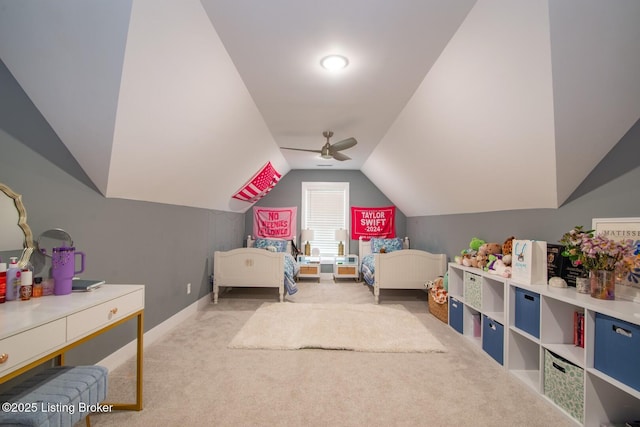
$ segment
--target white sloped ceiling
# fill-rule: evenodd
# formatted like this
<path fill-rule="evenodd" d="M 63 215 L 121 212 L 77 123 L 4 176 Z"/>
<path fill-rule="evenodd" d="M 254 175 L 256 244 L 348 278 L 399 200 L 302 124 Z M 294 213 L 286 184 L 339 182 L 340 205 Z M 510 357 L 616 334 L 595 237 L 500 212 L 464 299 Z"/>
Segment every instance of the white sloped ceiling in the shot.
<path fill-rule="evenodd" d="M 492 211 L 533 208 L 556 208 L 564 202 L 597 164 L 640 117 L 640 1 L 601 2 L 597 0 L 556 2 L 502 1 L 479 0 L 410 101 L 362 168 L 363 172 L 409 216 Z"/>
<path fill-rule="evenodd" d="M 148 1 L 134 1 L 126 51 L 113 147 L 112 164 L 107 196 L 168 203 L 224 210 L 245 210 L 250 204 L 231 199 L 231 195 L 267 161 L 271 161 L 279 172 L 286 173 L 289 169 L 255 105 L 203 9 L 199 1 Z"/>
<path fill-rule="evenodd" d="M 0 57 L 72 154 L 105 196 L 231 211 L 244 211 L 251 206 L 247 203 L 230 198 L 266 161 L 271 161 L 280 173 L 285 174 L 290 169 L 198 0 L 148 0 L 96 2 L 30 0 L 26 2 L 1 1 L 0 6 Z"/>
<path fill-rule="evenodd" d="M 475 6 L 445 49 L 397 120 L 361 170 L 384 192 L 394 195 L 394 201 L 407 216 L 489 211 L 522 208 L 555 206 L 556 200 L 552 89 L 547 7 L 545 2 L 516 1 L 512 2 L 479 1 Z"/>
<path fill-rule="evenodd" d="M 252 205 L 230 198 L 267 160 L 285 175 L 292 166 L 316 168 L 327 166 L 308 153 L 288 151 L 285 157 L 279 147 L 320 148 L 322 130 L 336 130 L 336 140 L 353 136 L 360 142 L 347 152 L 354 161 L 334 164 L 334 168 L 359 168 L 405 215 L 412 216 L 559 207 L 640 117 L 640 0 L 574 0 L 552 1 L 504 0 L 425 1 L 350 0 L 292 7 L 287 1 L 161 0 L 82 1 L 78 0 L 0 0 L 0 59 L 104 196 L 244 213 Z M 352 62 L 342 77 L 326 79 L 316 61 L 329 45 L 353 51 Z M 270 59 L 285 59 L 285 65 L 263 64 Z"/>

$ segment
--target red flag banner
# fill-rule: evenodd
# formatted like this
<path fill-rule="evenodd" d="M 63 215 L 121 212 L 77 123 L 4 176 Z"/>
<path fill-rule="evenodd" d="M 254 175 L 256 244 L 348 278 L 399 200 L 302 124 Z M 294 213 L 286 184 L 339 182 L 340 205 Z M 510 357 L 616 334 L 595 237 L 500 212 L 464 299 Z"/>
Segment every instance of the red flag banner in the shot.
<path fill-rule="evenodd" d="M 233 198 L 251 203 L 255 203 L 267 194 L 277 183 L 281 177 L 281 174 L 277 172 L 270 162 L 266 163 L 245 185 L 232 196 Z"/>
<path fill-rule="evenodd" d="M 388 238 L 395 238 L 395 206 L 388 207 L 378 207 L 374 208 L 360 207 L 351 207 L 351 240 L 357 240 L 362 236 L 364 240 L 368 240 L 373 237 Z"/>
<path fill-rule="evenodd" d="M 253 207 L 253 211 L 254 215 L 253 230 L 254 237 L 290 239 L 295 239 L 296 233 L 297 207 L 279 208 Z"/>

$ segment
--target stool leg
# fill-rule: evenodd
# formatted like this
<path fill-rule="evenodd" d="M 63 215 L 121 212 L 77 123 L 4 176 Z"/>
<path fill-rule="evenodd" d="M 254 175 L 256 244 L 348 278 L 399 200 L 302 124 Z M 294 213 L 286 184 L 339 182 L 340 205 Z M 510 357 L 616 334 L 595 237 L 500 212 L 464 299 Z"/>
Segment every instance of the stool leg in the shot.
<path fill-rule="evenodd" d="M 86 427 L 91 427 L 90 417 L 88 414 L 85 419 L 86 421 Z"/>

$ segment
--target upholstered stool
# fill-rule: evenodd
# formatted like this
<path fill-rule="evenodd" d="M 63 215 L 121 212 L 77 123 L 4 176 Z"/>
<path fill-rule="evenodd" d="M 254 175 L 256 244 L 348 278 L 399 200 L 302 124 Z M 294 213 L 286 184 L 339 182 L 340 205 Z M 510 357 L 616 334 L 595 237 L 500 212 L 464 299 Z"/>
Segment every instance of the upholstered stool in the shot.
<path fill-rule="evenodd" d="M 0 426 L 26 426 L 71 427 L 83 419 L 90 425 L 89 414 L 96 411 L 100 404 L 107 396 L 108 368 L 92 365 L 90 366 L 62 366 L 50 368 L 31 377 L 13 387 L 6 392 L 0 395 L 0 401 L 3 405 L 3 409 L 0 413 Z"/>

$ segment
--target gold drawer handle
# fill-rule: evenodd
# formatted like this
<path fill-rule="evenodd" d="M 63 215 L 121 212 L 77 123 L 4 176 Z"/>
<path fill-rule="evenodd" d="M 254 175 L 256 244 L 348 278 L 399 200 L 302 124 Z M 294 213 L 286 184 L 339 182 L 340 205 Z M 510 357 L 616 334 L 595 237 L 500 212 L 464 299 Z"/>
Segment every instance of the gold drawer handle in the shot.
<path fill-rule="evenodd" d="M 114 309 L 113 307 L 110 311 L 110 314 L 115 315 L 117 313 L 118 309 L 116 306 Z"/>
<path fill-rule="evenodd" d="M 0 364 L 2 364 L 4 363 L 8 360 L 9 356 L 9 355 L 5 353 L 1 353 L 3 354 L 0 354 Z"/>

